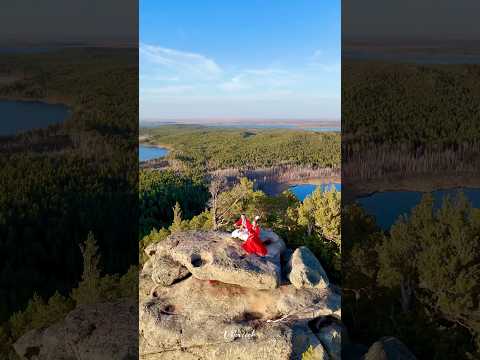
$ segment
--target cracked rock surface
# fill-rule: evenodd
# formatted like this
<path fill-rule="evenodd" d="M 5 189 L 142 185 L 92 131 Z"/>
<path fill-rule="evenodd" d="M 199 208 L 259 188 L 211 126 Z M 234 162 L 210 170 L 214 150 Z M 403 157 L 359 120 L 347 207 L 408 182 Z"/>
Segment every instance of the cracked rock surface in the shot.
<path fill-rule="evenodd" d="M 191 276 L 168 286 L 162 286 L 149 279 L 155 270 L 148 262 L 143 268 L 140 281 L 145 283 L 140 298 L 139 318 L 140 334 L 140 359 L 300 359 L 303 352 L 311 345 L 319 358 L 329 359 L 327 349 L 331 348 L 322 343 L 311 327 L 312 320 L 324 317 L 334 317 L 340 320 L 340 296 L 327 286 L 319 287 L 294 287 L 287 278 L 282 278 L 281 255 L 286 248 L 282 240 L 273 232 L 262 238 L 269 246 L 275 245 L 277 252 L 265 257 L 247 254 L 241 247 L 241 241 L 232 239 L 228 233 L 191 231 L 174 234 L 163 241 L 146 249 L 147 254 L 152 257 L 164 256 L 170 257 L 190 271 Z"/>

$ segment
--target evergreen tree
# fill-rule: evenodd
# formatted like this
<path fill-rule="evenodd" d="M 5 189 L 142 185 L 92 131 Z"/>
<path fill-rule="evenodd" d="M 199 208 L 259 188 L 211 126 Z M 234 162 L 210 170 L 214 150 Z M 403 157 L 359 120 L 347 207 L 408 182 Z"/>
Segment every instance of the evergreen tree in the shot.
<path fill-rule="evenodd" d="M 182 213 L 180 205 L 178 201 L 177 201 L 172 209 L 173 213 L 173 220 L 172 224 L 170 228 L 171 233 L 173 233 L 181 230 L 182 220 Z"/>
<path fill-rule="evenodd" d="M 100 283 L 101 279 L 100 262 L 100 256 L 98 253 L 98 247 L 92 231 L 88 235 L 84 245 L 80 245 L 80 249 L 83 257 L 83 271 L 80 283 L 77 288 L 73 289 L 72 293 L 72 297 L 77 304 L 87 304 L 99 302 L 101 298 L 101 294 Z"/>

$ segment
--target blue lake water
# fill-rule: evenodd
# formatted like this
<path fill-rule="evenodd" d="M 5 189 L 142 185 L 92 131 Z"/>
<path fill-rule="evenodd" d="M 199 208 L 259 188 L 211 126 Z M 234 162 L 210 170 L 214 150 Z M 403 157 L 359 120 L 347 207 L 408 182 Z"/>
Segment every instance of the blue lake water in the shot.
<path fill-rule="evenodd" d="M 70 115 L 70 110 L 67 106 L 59 104 L 49 104 L 41 102 L 31 101 L 6 101 L 0 100 L 0 114 L 2 114 L 2 120 L 0 123 L 0 135 L 14 135 L 25 131 L 34 129 L 45 128 L 49 126 L 63 121 Z"/>
<path fill-rule="evenodd" d="M 341 191 L 341 184 L 339 183 L 331 183 L 327 184 L 322 184 L 318 185 L 314 184 L 304 184 L 292 185 L 289 189 L 298 199 L 302 201 L 309 195 L 318 187 L 319 187 L 323 190 L 321 191 L 330 190 L 333 186 L 337 191 Z"/>
<path fill-rule="evenodd" d="M 400 215 L 409 214 L 414 207 L 419 204 L 423 195 L 423 192 L 403 191 L 392 191 L 390 192 L 380 192 L 367 196 L 358 198 L 357 201 L 365 210 L 369 214 L 374 216 L 378 225 L 383 229 L 388 230 L 393 225 Z M 435 201 L 434 205 L 436 209 L 442 205 L 443 199 L 447 196 L 452 197 L 456 196 L 461 190 L 474 207 L 480 207 L 480 189 L 460 189 L 455 189 L 440 190 L 432 192 Z"/>
<path fill-rule="evenodd" d="M 165 156 L 168 152 L 168 150 L 164 148 L 150 146 L 140 145 L 139 148 L 139 161 L 145 161 L 160 158 Z"/>

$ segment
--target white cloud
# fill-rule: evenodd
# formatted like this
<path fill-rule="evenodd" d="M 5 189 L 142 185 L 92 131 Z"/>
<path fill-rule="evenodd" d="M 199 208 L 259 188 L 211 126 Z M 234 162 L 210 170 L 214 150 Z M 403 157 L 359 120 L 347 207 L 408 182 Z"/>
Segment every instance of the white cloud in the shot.
<path fill-rule="evenodd" d="M 213 60 L 203 55 L 194 53 L 181 51 L 158 46 L 141 43 L 140 46 L 140 59 L 154 65 L 159 66 L 178 74 L 183 75 L 194 74 L 203 77 L 215 77 L 221 74 L 222 70 L 218 64 Z"/>
<path fill-rule="evenodd" d="M 339 73 L 341 70 L 341 64 L 339 63 L 330 63 L 332 64 L 326 63 L 312 63 L 313 66 L 318 68 L 324 72 L 331 73 Z"/>
<path fill-rule="evenodd" d="M 241 75 L 236 75 L 229 80 L 225 82 L 219 84 L 219 88 L 226 91 L 235 91 L 247 89 L 249 88 L 249 85 L 243 81 L 243 76 Z"/>
<path fill-rule="evenodd" d="M 195 87 L 190 85 L 172 85 L 170 86 L 162 86 L 154 88 L 143 89 L 142 88 L 141 93 L 149 97 L 161 96 L 168 95 L 176 95 L 185 94 L 190 92 L 195 89 Z"/>
<path fill-rule="evenodd" d="M 311 60 L 309 65 L 314 67 L 324 72 L 331 73 L 333 73 L 340 72 L 341 68 L 341 64 L 338 62 L 332 62 L 328 60 L 328 56 L 327 55 L 323 50 L 319 49 L 316 49 L 310 59 Z"/>
<path fill-rule="evenodd" d="M 225 91 L 237 91 L 255 89 L 262 91 L 267 91 L 272 89 L 276 89 L 288 86 L 295 82 L 296 75 L 288 71 L 280 69 L 264 68 L 266 69 L 250 69 L 244 70 L 230 78 L 229 80 L 220 84 L 219 88 Z"/>

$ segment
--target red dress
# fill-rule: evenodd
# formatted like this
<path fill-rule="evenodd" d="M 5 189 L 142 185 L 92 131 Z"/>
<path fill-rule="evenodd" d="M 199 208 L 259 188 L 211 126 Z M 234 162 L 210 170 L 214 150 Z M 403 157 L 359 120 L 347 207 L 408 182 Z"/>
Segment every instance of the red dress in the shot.
<path fill-rule="evenodd" d="M 241 218 L 235 222 L 235 225 L 240 227 L 241 226 L 243 225 L 244 228 L 247 228 L 247 222 L 248 224 L 250 223 L 248 219 L 242 220 L 242 218 Z"/>
<path fill-rule="evenodd" d="M 260 256 L 264 256 L 267 255 L 267 250 L 260 239 L 260 228 L 258 225 L 254 228 L 249 221 L 248 223 L 247 221 L 246 226 L 249 234 L 248 238 L 246 242 L 242 244 L 242 248 L 249 253 L 254 253 Z"/>

